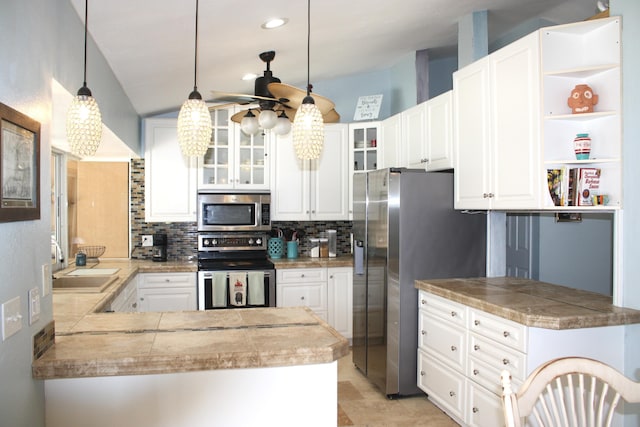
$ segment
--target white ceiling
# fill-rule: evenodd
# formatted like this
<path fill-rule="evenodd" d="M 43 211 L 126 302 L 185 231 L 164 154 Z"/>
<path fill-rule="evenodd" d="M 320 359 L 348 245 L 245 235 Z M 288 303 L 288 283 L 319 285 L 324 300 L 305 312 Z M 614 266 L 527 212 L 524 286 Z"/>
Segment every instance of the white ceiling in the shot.
<path fill-rule="evenodd" d="M 312 0 L 311 5 L 311 82 L 325 80 L 389 67 L 405 55 L 416 50 L 450 47 L 457 45 L 457 21 L 475 10 L 488 10 L 490 42 L 525 21 L 541 17 L 557 24 L 582 20 L 596 12 L 596 0 Z M 89 32 L 99 47 L 138 113 L 145 116 L 178 109 L 193 88 L 195 0 L 111 0 L 89 2 Z M 211 90 L 253 94 L 253 82 L 242 81 L 241 76 L 249 71 L 262 75 L 264 64 L 257 56 L 261 51 L 276 50 L 276 57 L 271 66 L 272 72 L 284 82 L 304 89 L 307 75 L 307 2 L 303 0 L 201 0 L 199 8 L 198 89 L 206 100 L 211 98 Z M 260 26 L 266 19 L 279 16 L 289 18 L 288 24 L 280 29 L 264 30 Z M 70 0 L 84 22 L 84 0 Z"/>

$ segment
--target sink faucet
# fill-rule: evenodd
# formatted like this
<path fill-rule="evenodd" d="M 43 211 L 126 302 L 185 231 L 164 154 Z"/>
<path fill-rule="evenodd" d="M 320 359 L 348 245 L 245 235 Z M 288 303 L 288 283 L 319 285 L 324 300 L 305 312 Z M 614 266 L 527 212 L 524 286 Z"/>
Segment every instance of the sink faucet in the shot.
<path fill-rule="evenodd" d="M 58 243 L 54 236 L 51 236 L 52 255 L 51 258 L 55 259 L 56 264 L 58 262 L 64 262 L 64 255 L 62 249 Z"/>

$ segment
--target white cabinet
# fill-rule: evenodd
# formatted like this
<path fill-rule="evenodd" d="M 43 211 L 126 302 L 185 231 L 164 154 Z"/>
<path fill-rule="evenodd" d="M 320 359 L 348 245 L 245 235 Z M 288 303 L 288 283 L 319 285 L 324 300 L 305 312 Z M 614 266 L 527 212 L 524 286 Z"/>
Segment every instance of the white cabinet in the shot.
<path fill-rule="evenodd" d="M 429 399 L 462 425 L 482 427 L 503 426 L 500 375 L 503 369 L 509 370 L 517 389 L 531 372 L 541 364 L 554 358 L 578 355 L 593 358 L 619 368 L 624 362 L 618 350 L 624 343 L 624 326 L 556 330 L 531 327 L 419 290 L 418 363 L 417 381 L 419 387 L 429 395 Z"/>
<path fill-rule="evenodd" d="M 353 321 L 353 269 L 350 267 L 336 267 L 327 269 L 328 283 L 328 323 L 347 339 L 352 339 Z"/>
<path fill-rule="evenodd" d="M 346 338 L 352 339 L 353 272 L 352 267 L 334 267 L 326 268 L 304 268 L 276 269 L 276 307 L 288 307 L 303 306 L 308 307 Z"/>
<path fill-rule="evenodd" d="M 239 125 L 230 120 L 230 116 L 236 111 L 234 108 L 218 109 L 212 111 L 212 138 L 208 149 L 204 156 L 199 160 L 198 179 L 198 189 L 224 190 L 229 189 L 252 190 L 260 190 L 269 189 L 269 175 L 270 167 L 268 157 L 270 133 L 259 132 L 255 135 L 247 135 L 242 132 Z"/>
<path fill-rule="evenodd" d="M 349 216 L 349 178 L 347 124 L 331 124 L 325 126 L 325 139 L 322 154 L 318 160 L 304 161 L 297 159 L 290 135 L 276 138 L 273 144 L 272 167 L 273 172 L 272 189 L 272 220 L 281 221 L 314 221 L 347 220 Z"/>
<path fill-rule="evenodd" d="M 386 167 L 404 167 L 432 171 L 445 170 L 453 168 L 453 131 L 452 90 L 408 109 L 387 119 L 382 122 L 383 147 L 382 164 Z"/>
<path fill-rule="evenodd" d="M 348 205 L 348 210 L 349 214 L 348 219 L 352 219 L 353 199 L 353 177 L 354 173 L 363 173 L 383 167 L 381 156 L 382 145 L 381 144 L 381 122 L 370 122 L 352 123 L 348 125 L 349 150 L 348 190 L 349 188 Z"/>
<path fill-rule="evenodd" d="M 177 139 L 177 119 L 144 119 L 145 158 L 145 222 L 187 222 L 196 221 L 197 169 L 196 159 L 183 157 Z"/>
<path fill-rule="evenodd" d="M 454 111 L 455 209 L 533 209 L 541 207 L 540 134 L 540 95 L 539 36 L 535 32 L 457 71 L 453 76 Z"/>
<path fill-rule="evenodd" d="M 117 312 L 138 312 L 137 279 L 133 279 L 123 288 L 122 288 L 111 303 L 108 311 Z"/>
<path fill-rule="evenodd" d="M 549 169 L 595 168 L 600 169 L 600 187 L 595 193 L 609 197 L 607 205 L 579 207 L 583 209 L 617 209 L 622 207 L 621 162 L 622 151 L 621 124 L 621 52 L 620 19 L 616 17 L 545 28 L 541 30 L 541 40 L 543 84 L 543 127 L 544 163 L 540 168 L 544 176 Z M 588 84 L 599 98 L 591 113 L 573 114 L 567 102 L 573 88 L 580 84 Z M 591 150 L 588 160 L 577 160 L 574 151 L 573 141 L 577 134 L 587 133 L 591 139 Z M 554 206 L 545 188 L 545 206 L 559 211 L 564 208 Z M 546 188 L 547 183 L 545 179 L 540 185 Z M 576 209 L 567 207 L 563 209 Z"/>
<path fill-rule="evenodd" d="M 328 309 L 327 300 L 328 296 L 327 285 L 327 268 L 315 268 L 311 269 L 302 268 L 298 269 L 277 269 L 276 272 L 276 307 L 290 307 L 303 306 L 308 307 L 324 320 L 328 321 Z"/>
<path fill-rule="evenodd" d="M 138 287 L 139 311 L 143 312 L 152 311 L 174 311 L 197 310 L 196 298 L 197 280 L 196 273 L 145 273 L 138 275 Z"/>

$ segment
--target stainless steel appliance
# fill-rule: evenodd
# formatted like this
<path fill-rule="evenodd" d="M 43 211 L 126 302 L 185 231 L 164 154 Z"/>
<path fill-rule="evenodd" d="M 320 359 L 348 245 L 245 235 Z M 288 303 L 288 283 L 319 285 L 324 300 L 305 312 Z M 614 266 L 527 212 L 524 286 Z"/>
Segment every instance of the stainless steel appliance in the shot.
<path fill-rule="evenodd" d="M 353 362 L 386 396 L 418 394 L 416 375 L 417 369 L 417 333 L 418 293 L 414 286 L 414 279 L 485 276 L 486 216 L 482 214 L 468 214 L 453 210 L 453 173 L 427 173 L 423 171 L 402 169 L 384 169 L 354 175 L 353 222 L 354 241 Z"/>
<path fill-rule="evenodd" d="M 223 233 L 201 232 L 198 236 L 198 310 L 233 308 L 260 307 L 275 307 L 276 295 L 275 265 L 268 259 L 266 242 L 268 238 L 267 233 L 255 232 L 231 232 Z M 241 297 L 237 300 L 234 290 L 234 280 L 240 280 L 244 286 L 245 300 Z M 257 296 L 252 300 L 251 295 Z"/>
<path fill-rule="evenodd" d="M 226 232 L 231 231 L 270 231 L 271 227 L 270 212 L 270 193 L 229 193 L 199 192 L 197 199 L 197 223 L 198 231 Z"/>

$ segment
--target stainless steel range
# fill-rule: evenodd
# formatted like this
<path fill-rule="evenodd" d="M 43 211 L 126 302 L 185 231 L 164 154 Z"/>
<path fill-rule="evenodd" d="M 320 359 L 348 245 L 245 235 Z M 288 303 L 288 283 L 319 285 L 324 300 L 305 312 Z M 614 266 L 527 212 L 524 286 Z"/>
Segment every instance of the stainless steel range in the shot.
<path fill-rule="evenodd" d="M 268 258 L 267 251 L 267 241 L 268 237 L 266 233 L 257 232 L 200 232 L 198 239 L 198 310 L 256 307 L 275 307 L 276 296 L 275 275 L 275 266 Z"/>

